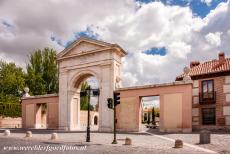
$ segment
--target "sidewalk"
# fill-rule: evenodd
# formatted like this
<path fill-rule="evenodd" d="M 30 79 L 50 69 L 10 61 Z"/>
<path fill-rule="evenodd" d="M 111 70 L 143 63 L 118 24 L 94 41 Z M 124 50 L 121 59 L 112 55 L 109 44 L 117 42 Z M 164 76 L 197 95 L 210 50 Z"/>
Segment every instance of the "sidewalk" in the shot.
<path fill-rule="evenodd" d="M 71 143 L 83 144 L 100 145 L 120 146 L 124 146 L 126 136 L 132 139 L 132 145 L 131 147 L 153 148 L 156 150 L 169 150 L 173 152 L 179 151 L 181 152 L 190 151 L 196 153 L 214 153 L 214 151 L 211 151 L 207 149 L 201 148 L 200 149 L 198 145 L 190 146 L 186 145 L 181 149 L 177 149 L 173 148 L 174 146 L 174 139 L 167 138 L 166 136 L 162 137 L 160 136 L 162 135 L 147 134 L 141 133 L 143 134 L 117 134 L 117 138 L 118 144 L 115 145 L 111 144 L 113 140 L 113 134 L 111 133 L 102 133 L 94 132 L 90 134 L 91 140 L 91 142 L 85 142 L 86 140 L 86 132 L 57 132 L 58 134 L 59 139 L 57 140 L 50 140 L 51 134 L 54 130 L 36 130 L 33 134 L 33 129 L 32 131 L 33 135 L 32 138 L 25 138 L 25 132 L 27 131 L 22 132 L 22 130 L 17 132 L 16 131 L 12 131 L 11 135 L 7 137 L 4 137 L 2 131 L 0 131 L 0 137 L 3 138 L 16 138 L 26 140 L 35 140 L 52 142 Z M 39 131 L 40 133 L 37 132 Z"/>

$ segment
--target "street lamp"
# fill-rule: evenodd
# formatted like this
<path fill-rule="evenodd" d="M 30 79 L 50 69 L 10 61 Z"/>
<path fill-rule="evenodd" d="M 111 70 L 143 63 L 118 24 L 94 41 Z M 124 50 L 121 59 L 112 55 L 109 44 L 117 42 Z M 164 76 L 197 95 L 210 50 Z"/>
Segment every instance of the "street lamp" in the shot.
<path fill-rule="evenodd" d="M 87 129 L 86 142 L 90 142 L 90 96 L 95 96 L 93 97 L 98 96 L 99 96 L 100 92 L 100 90 L 98 89 L 91 89 L 89 88 L 84 91 L 81 91 L 80 93 L 80 97 L 84 96 L 88 97 L 88 110 L 87 125 Z"/>

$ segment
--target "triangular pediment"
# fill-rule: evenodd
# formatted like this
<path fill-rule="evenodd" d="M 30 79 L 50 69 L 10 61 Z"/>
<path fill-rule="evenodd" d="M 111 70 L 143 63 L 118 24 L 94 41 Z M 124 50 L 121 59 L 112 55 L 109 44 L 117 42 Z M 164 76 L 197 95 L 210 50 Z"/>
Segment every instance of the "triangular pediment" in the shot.
<path fill-rule="evenodd" d="M 93 39 L 85 38 L 82 38 L 78 39 L 78 40 L 74 42 L 70 45 L 64 50 L 58 54 L 58 58 L 67 57 L 71 56 L 72 55 L 77 55 L 83 53 L 83 52 L 86 53 L 91 51 L 102 50 L 106 48 L 109 48 L 113 45 L 111 44 L 100 41 L 95 40 Z"/>

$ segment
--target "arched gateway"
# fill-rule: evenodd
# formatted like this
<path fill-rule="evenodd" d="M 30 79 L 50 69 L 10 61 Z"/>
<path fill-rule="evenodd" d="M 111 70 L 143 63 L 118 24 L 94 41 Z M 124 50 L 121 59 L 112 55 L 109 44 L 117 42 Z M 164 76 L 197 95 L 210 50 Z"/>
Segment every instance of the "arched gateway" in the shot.
<path fill-rule="evenodd" d="M 117 121 L 117 131 L 133 131 L 137 132 L 142 130 L 142 110 L 141 101 L 143 97 L 155 96 L 159 96 L 160 115 L 159 128 L 161 132 L 176 132 L 180 131 L 187 132 L 191 132 L 192 128 L 192 114 L 195 114 L 192 110 L 192 99 L 197 95 L 193 89 L 193 83 L 188 76 L 182 81 L 168 83 L 149 85 L 130 87 L 119 88 L 121 62 L 121 58 L 127 54 L 122 48 L 115 44 L 111 44 L 87 38 L 80 38 L 63 51 L 57 55 L 58 64 L 59 66 L 59 94 L 36 96 L 26 96 L 22 98 L 22 128 L 46 128 L 72 130 L 80 130 L 80 88 L 83 81 L 87 78 L 93 76 L 97 79 L 100 91 L 99 100 L 99 131 L 112 131 L 113 125 L 113 110 L 107 108 L 107 98 L 113 97 L 113 91 L 115 90 L 120 93 L 120 103 L 117 107 L 116 113 Z M 185 75 L 189 75 L 185 71 Z"/>
<path fill-rule="evenodd" d="M 59 68 L 59 128 L 67 130 L 80 130 L 80 91 L 81 83 L 87 78 L 93 76 L 98 80 L 99 84 L 100 93 L 99 100 L 99 131 L 111 131 L 113 127 L 113 117 L 112 110 L 108 109 L 107 104 L 107 98 L 112 97 L 113 92 L 115 89 L 116 85 L 120 84 L 121 57 L 125 57 L 126 53 L 119 45 L 107 43 L 100 41 L 82 37 L 73 43 L 67 48 L 58 54 L 57 57 Z"/>

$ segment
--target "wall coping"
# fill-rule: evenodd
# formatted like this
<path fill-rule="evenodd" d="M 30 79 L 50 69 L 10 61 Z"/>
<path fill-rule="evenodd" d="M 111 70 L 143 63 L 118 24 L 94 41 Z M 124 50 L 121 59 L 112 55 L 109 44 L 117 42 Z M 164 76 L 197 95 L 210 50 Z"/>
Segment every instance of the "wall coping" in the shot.
<path fill-rule="evenodd" d="M 22 100 L 33 99 L 43 98 L 54 97 L 58 97 L 58 94 L 47 94 L 43 95 L 38 95 L 32 96 L 21 98 Z"/>
<path fill-rule="evenodd" d="M 173 86 L 188 85 L 192 85 L 193 83 L 193 81 L 176 81 L 174 82 L 166 83 L 158 84 L 154 84 L 148 85 L 138 86 L 128 87 L 120 88 L 116 89 L 116 91 L 120 91 L 131 90 L 144 89 L 149 88 L 153 88 L 164 87 Z"/>

